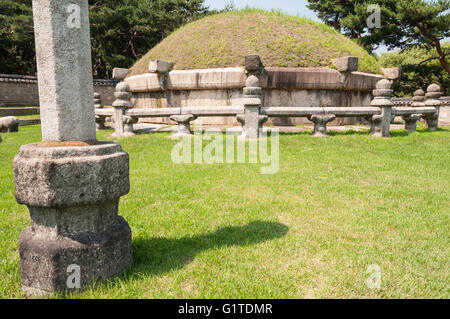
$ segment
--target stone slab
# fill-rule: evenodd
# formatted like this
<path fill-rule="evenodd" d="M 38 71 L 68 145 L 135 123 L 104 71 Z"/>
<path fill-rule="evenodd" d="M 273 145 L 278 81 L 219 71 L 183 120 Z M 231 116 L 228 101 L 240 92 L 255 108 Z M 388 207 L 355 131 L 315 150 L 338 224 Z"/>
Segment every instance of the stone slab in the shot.
<path fill-rule="evenodd" d="M 338 59 L 333 59 L 332 62 L 336 67 L 339 72 L 348 72 L 357 71 L 358 69 L 358 57 L 354 56 L 345 56 L 347 57 L 336 58 Z"/>
<path fill-rule="evenodd" d="M 117 80 L 121 81 L 125 79 L 130 70 L 129 69 L 121 68 L 113 68 L 113 74 L 112 78 L 115 80 Z"/>

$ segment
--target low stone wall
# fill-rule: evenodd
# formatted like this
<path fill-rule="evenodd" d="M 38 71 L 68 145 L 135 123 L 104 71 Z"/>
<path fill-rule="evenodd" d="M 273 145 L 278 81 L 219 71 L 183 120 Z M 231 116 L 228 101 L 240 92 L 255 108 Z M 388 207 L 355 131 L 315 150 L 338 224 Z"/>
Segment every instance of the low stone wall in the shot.
<path fill-rule="evenodd" d="M 39 106 L 39 97 L 37 77 L 18 75 L 10 75 L 0 74 L 0 106 Z M 94 80 L 94 91 L 101 94 L 102 102 L 107 105 L 111 105 L 114 100 L 114 88 L 118 81 L 110 80 Z"/>
<path fill-rule="evenodd" d="M 377 83 L 384 76 L 357 72 L 341 72 L 327 68 L 265 68 L 260 79 L 263 90 L 263 105 L 277 106 L 318 107 L 342 107 L 369 106 L 372 98 L 372 91 Z M 243 89 L 245 85 L 246 75 L 244 68 L 223 68 L 225 69 L 177 70 L 162 74 L 150 73 L 129 77 L 124 80 L 129 84 L 133 96 L 132 100 L 136 108 L 186 107 L 193 106 L 241 106 L 243 102 Z M 237 125 L 235 117 L 211 117 L 209 118 L 199 118 L 204 124 L 215 125 Z M 308 120 L 301 118 L 278 118 L 269 120 L 268 124 L 285 125 L 311 124 Z M 338 118 L 331 125 L 351 124 L 361 119 L 347 118 Z M 141 119 L 142 122 L 166 123 L 170 122 L 168 118 Z"/>

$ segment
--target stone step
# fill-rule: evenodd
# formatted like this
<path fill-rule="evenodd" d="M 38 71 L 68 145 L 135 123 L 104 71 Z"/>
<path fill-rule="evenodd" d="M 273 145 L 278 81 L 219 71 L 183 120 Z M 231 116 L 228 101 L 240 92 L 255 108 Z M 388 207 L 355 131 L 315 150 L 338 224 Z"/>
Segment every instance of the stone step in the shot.
<path fill-rule="evenodd" d="M 40 114 L 40 112 L 39 108 L 31 108 L 10 107 L 6 108 L 1 108 L 0 111 L 0 117 L 13 116 L 23 116 Z"/>
<path fill-rule="evenodd" d="M 25 126 L 41 124 L 41 120 L 39 119 L 20 119 L 19 126 Z"/>

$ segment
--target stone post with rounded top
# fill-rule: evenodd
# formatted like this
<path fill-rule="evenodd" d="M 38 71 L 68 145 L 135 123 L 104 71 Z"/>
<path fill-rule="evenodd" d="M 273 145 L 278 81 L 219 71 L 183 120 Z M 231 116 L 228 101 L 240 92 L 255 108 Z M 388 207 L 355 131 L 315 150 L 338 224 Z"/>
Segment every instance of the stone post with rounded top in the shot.
<path fill-rule="evenodd" d="M 379 107 L 381 110 L 381 114 L 372 116 L 369 120 L 371 123 L 371 135 L 378 137 L 390 137 L 390 125 L 395 115 L 392 108 L 394 104 L 392 100 L 392 95 L 393 91 L 391 88 L 391 82 L 386 79 L 382 79 L 376 84 L 376 88 L 373 92 L 374 98 L 371 102 L 370 106 Z"/>
<path fill-rule="evenodd" d="M 114 109 L 113 119 L 115 130 L 114 137 L 124 137 L 133 136 L 134 134 L 132 125 L 137 122 L 135 120 L 129 117 L 124 115 L 125 110 L 133 107 L 133 103 L 131 101 L 132 94 L 131 94 L 129 85 L 125 82 L 121 82 L 116 85 L 114 96 L 116 98 L 112 105 Z"/>
<path fill-rule="evenodd" d="M 105 126 L 106 116 L 102 115 L 97 115 L 95 116 L 96 124 L 96 129 L 99 130 L 104 130 L 105 128 Z M 103 105 L 101 100 L 101 96 L 99 93 L 95 92 L 94 93 L 94 105 L 95 109 L 103 109 Z"/>
<path fill-rule="evenodd" d="M 428 86 L 426 96 L 425 106 L 434 107 L 436 108 L 436 112 L 432 114 L 429 114 L 425 116 L 424 117 L 427 123 L 427 126 L 430 131 L 436 131 L 438 128 L 439 113 L 440 111 L 441 101 L 439 100 L 442 95 L 440 91 L 440 86 L 436 84 L 432 84 Z"/>
<path fill-rule="evenodd" d="M 120 273 L 132 264 L 131 230 L 126 220 L 118 215 L 119 198 L 129 192 L 129 157 L 116 142 L 97 142 L 93 95 L 88 0 L 33 0 L 33 12 L 37 60 L 40 107 L 42 123 L 42 142 L 22 146 L 13 163 L 16 201 L 28 207 L 32 224 L 21 233 L 19 243 L 20 265 L 22 288 L 25 293 L 41 295 L 54 292 L 83 289 L 93 281 L 108 279 Z"/>
<path fill-rule="evenodd" d="M 243 91 L 244 95 L 243 99 L 244 109 L 244 114 L 239 114 L 237 118 L 239 122 L 243 124 L 243 131 L 240 138 L 245 139 L 255 139 L 259 137 L 259 133 L 263 123 L 267 121 L 268 117 L 260 114 L 260 110 L 262 103 L 262 90 L 259 77 L 264 69 L 261 61 L 259 55 L 250 55 L 245 57 L 245 66 L 247 77 Z"/>
<path fill-rule="evenodd" d="M 405 123 L 405 129 L 409 132 L 415 132 L 417 128 L 417 123 L 421 118 L 422 114 L 409 114 L 402 117 Z M 413 102 L 410 107 L 424 107 L 425 93 L 422 89 L 419 89 L 414 92 L 413 101 Z"/>

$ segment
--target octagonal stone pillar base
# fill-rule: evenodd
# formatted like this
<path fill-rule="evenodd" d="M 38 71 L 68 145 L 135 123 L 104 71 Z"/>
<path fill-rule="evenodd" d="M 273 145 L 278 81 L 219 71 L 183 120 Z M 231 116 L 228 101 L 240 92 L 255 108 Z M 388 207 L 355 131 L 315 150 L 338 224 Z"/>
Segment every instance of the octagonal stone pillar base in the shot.
<path fill-rule="evenodd" d="M 111 142 L 103 142 L 90 146 L 41 147 L 37 144 L 23 145 L 14 160 L 14 175 L 17 201 L 30 209 L 31 225 L 21 233 L 19 246 L 22 286 L 24 293 L 41 295 L 54 292 L 82 289 L 94 281 L 112 278 L 130 266 L 132 262 L 131 230 L 127 222 L 118 215 L 119 198 L 129 192 L 129 161 L 128 154 L 123 152 L 119 144 Z M 78 268 L 79 274 L 78 278 L 74 278 L 73 267 Z"/>

